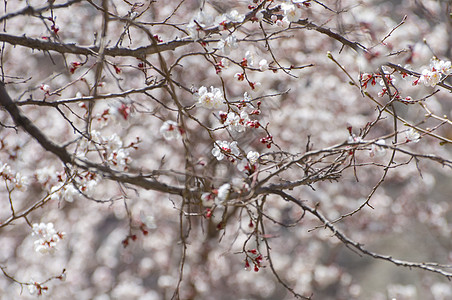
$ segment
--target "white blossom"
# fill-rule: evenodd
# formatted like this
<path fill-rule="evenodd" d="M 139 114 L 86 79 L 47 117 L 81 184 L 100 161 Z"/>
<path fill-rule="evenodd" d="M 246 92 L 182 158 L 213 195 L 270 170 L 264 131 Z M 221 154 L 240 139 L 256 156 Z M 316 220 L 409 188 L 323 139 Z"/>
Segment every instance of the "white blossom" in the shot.
<path fill-rule="evenodd" d="M 414 129 L 415 128 L 411 128 L 405 132 L 406 140 L 406 142 L 410 142 L 417 143 L 419 141 L 420 137 L 420 136 L 419 132 Z"/>
<path fill-rule="evenodd" d="M 432 71 L 425 69 L 424 69 L 421 74 L 420 79 L 419 77 L 419 82 L 427 86 L 431 86 L 433 87 L 441 81 L 441 73 L 437 71 Z"/>
<path fill-rule="evenodd" d="M 232 34 L 229 35 L 225 36 L 224 36 L 220 39 L 217 45 L 217 48 L 225 55 L 229 55 L 231 52 L 231 50 L 236 49 L 238 46 L 236 37 Z"/>
<path fill-rule="evenodd" d="M 437 85 L 442 80 L 443 76 L 448 76 L 452 71 L 451 61 L 443 61 L 435 58 L 431 60 L 429 68 L 423 69 L 419 78 L 419 82 L 427 86 L 433 87 Z"/>
<path fill-rule="evenodd" d="M 228 20 L 234 22 L 243 22 L 245 15 L 241 14 L 236 10 L 233 10 L 226 14 L 227 21 Z"/>
<path fill-rule="evenodd" d="M 187 30 L 191 38 L 196 41 L 196 40 L 201 39 L 206 36 L 205 35 L 205 31 L 201 30 L 212 25 L 214 20 L 213 16 L 207 14 L 203 11 L 199 11 L 196 17 L 195 17 L 191 20 L 187 26 Z"/>
<path fill-rule="evenodd" d="M 75 197 L 79 195 L 81 195 L 80 194 L 79 190 L 75 188 L 73 184 L 69 184 L 65 186 L 62 191 L 62 196 L 65 201 L 69 202 L 73 202 Z"/>
<path fill-rule="evenodd" d="M 228 68 L 230 64 L 228 59 L 224 58 L 222 58 L 221 61 L 220 60 L 223 69 L 227 69 Z"/>
<path fill-rule="evenodd" d="M 371 149 L 369 152 L 370 157 L 383 157 L 386 153 L 386 148 L 382 147 L 382 146 L 386 145 L 385 140 L 381 139 L 379 140 L 377 140 L 373 145 L 372 143 Z"/>
<path fill-rule="evenodd" d="M 56 249 L 57 243 L 64 237 L 65 233 L 63 232 L 57 232 L 54 227 L 53 223 L 36 223 L 32 225 L 32 236 L 37 236 L 38 238 L 34 243 L 35 247 L 35 251 L 42 254 L 53 253 Z"/>
<path fill-rule="evenodd" d="M 292 22 L 297 22 L 301 17 L 301 10 L 297 8 L 294 4 L 290 3 L 283 3 L 281 4 L 281 8 L 283 11 L 284 17 L 287 18 L 287 21 Z"/>
<path fill-rule="evenodd" d="M 288 28 L 290 24 L 290 21 L 285 17 L 281 20 L 276 20 L 275 24 L 279 27 L 280 27 L 284 29 Z"/>
<path fill-rule="evenodd" d="M 146 214 L 142 211 L 140 211 L 140 221 L 149 229 L 156 229 L 157 227 L 154 215 L 152 214 Z"/>
<path fill-rule="evenodd" d="M 169 120 L 167 122 L 166 120 L 160 128 L 160 132 L 166 140 L 168 140 L 179 139 L 181 136 L 180 130 L 178 125 L 176 122 Z"/>
<path fill-rule="evenodd" d="M 45 185 L 52 181 L 56 181 L 57 179 L 57 173 L 54 166 L 46 166 L 46 167 L 39 169 L 35 171 L 35 176 L 37 180 L 40 184 Z"/>
<path fill-rule="evenodd" d="M 32 295 L 36 294 L 38 290 L 37 289 L 36 283 L 32 280 L 29 283 L 28 288 L 30 295 Z"/>
<path fill-rule="evenodd" d="M 262 84 L 259 82 L 254 82 L 252 86 L 252 87 L 251 91 L 255 93 L 260 91 L 262 87 Z"/>
<path fill-rule="evenodd" d="M 254 151 L 249 151 L 247 155 L 247 158 L 251 165 L 254 165 L 257 161 L 259 158 L 260 154 L 258 152 Z"/>
<path fill-rule="evenodd" d="M 218 193 L 216 199 L 215 197 L 215 202 L 217 205 L 222 204 L 228 199 L 230 191 L 231 186 L 229 183 L 225 183 L 227 184 L 224 184 L 218 188 Z"/>
<path fill-rule="evenodd" d="M 263 20 L 265 11 L 263 10 L 260 11 L 256 13 L 256 17 L 259 23 L 260 22 Z"/>
<path fill-rule="evenodd" d="M 215 196 L 213 195 L 215 194 L 208 192 L 206 192 L 201 195 L 201 200 L 204 207 L 211 207 L 213 205 Z"/>
<path fill-rule="evenodd" d="M 194 94 L 195 100 L 197 100 L 199 105 L 203 106 L 203 107 L 211 109 L 212 108 L 217 108 L 223 103 L 224 99 L 223 95 L 220 89 L 218 88 L 210 87 L 210 93 L 206 87 L 202 86 L 203 87 L 200 87 L 198 92 Z"/>
<path fill-rule="evenodd" d="M 214 145 L 214 147 L 211 152 L 219 161 L 223 159 L 225 156 L 224 152 L 225 153 L 231 154 L 237 156 L 241 155 L 240 154 L 240 150 L 239 149 L 236 141 L 229 143 L 226 141 L 217 141 Z"/>
<path fill-rule="evenodd" d="M 446 61 L 435 59 L 431 61 L 431 68 L 436 70 L 444 75 L 448 75 L 452 72 L 452 68 L 451 61 Z"/>
<path fill-rule="evenodd" d="M 245 58 L 247 62 L 248 66 L 253 67 L 255 63 L 254 59 L 254 55 L 253 52 L 249 51 L 248 50 L 245 54 Z"/>
<path fill-rule="evenodd" d="M 237 132 L 241 132 L 245 131 L 246 127 L 246 123 L 250 121 L 249 116 L 245 111 L 241 111 L 239 116 L 236 112 L 229 112 L 227 115 L 226 121 L 223 123 L 228 126 L 229 130 L 233 130 Z"/>
<path fill-rule="evenodd" d="M 268 70 L 269 67 L 268 62 L 266 59 L 261 59 L 263 60 L 260 60 L 259 64 L 259 68 L 261 71 L 265 71 Z"/>

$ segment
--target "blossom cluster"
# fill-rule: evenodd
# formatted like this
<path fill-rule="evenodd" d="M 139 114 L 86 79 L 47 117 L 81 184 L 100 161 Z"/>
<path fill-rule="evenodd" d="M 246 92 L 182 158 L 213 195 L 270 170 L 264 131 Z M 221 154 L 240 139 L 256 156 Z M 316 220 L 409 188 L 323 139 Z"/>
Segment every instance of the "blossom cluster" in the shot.
<path fill-rule="evenodd" d="M 1 164 L 0 162 L 0 176 L 8 183 L 14 184 L 13 185 L 13 187 L 21 191 L 25 191 L 29 183 L 29 180 L 27 176 L 23 176 L 20 172 L 14 172 L 11 168 L 7 163 Z"/>
<path fill-rule="evenodd" d="M 443 80 L 445 76 L 447 77 L 452 71 L 451 61 L 446 61 L 440 60 L 436 58 L 433 58 L 430 63 L 429 67 L 423 70 L 419 78 L 414 84 L 420 83 L 425 84 L 423 85 L 434 87 Z"/>
<path fill-rule="evenodd" d="M 217 206 L 222 206 L 226 205 L 230 192 L 233 191 L 238 193 L 242 193 L 249 190 L 249 185 L 241 179 L 237 178 L 234 178 L 231 183 L 225 183 L 221 185 L 218 189 L 213 189 L 209 192 L 206 192 L 201 195 L 201 200 L 204 207 L 211 207 L 215 204 Z"/>
<path fill-rule="evenodd" d="M 221 141 L 217 140 L 214 145 L 214 147 L 211 152 L 213 156 L 215 156 L 217 160 L 221 161 L 226 156 L 232 160 L 233 161 L 234 160 L 234 156 L 236 157 L 240 155 L 240 150 L 238 147 L 238 142 L 234 141 L 230 143 L 226 141 Z"/>
<path fill-rule="evenodd" d="M 164 122 L 160 128 L 160 132 L 166 141 L 167 140 L 179 139 L 184 131 L 183 130 L 176 122 L 169 120 L 168 120 Z"/>
<path fill-rule="evenodd" d="M 195 93 L 194 96 L 200 106 L 210 109 L 213 108 L 218 108 L 222 105 L 224 101 L 224 97 L 223 94 L 219 88 L 210 87 L 210 93 L 206 87 L 203 86 L 199 88 L 198 92 Z"/>
<path fill-rule="evenodd" d="M 115 133 L 110 136 L 106 137 L 100 132 L 92 129 L 91 136 L 91 140 L 88 142 L 81 145 L 79 150 L 78 155 L 83 157 L 87 152 L 94 151 L 100 151 L 104 160 L 113 166 L 118 167 L 127 171 L 128 165 L 131 161 L 129 148 L 133 148 L 136 149 L 136 145 L 139 141 L 139 139 L 126 147 L 123 142 L 119 136 Z"/>
<path fill-rule="evenodd" d="M 32 236 L 37 236 L 38 238 L 34 243 L 35 251 L 39 253 L 44 254 L 50 253 L 50 254 L 54 253 L 56 249 L 57 243 L 63 239 L 66 233 L 56 231 L 53 223 L 35 223 L 32 227 L 33 233 L 32 231 Z"/>

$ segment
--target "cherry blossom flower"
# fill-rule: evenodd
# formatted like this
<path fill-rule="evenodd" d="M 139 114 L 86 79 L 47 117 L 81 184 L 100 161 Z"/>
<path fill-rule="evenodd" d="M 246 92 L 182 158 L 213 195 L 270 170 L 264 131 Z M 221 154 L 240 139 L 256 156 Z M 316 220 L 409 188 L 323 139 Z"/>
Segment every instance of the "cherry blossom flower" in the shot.
<path fill-rule="evenodd" d="M 225 58 L 222 58 L 220 62 L 223 69 L 227 69 L 228 68 L 230 64 L 229 65 L 229 60 Z"/>
<path fill-rule="evenodd" d="M 435 59 L 433 59 L 431 63 L 431 68 L 436 70 L 446 76 L 452 73 L 452 68 L 451 61 L 446 61 Z"/>
<path fill-rule="evenodd" d="M 289 22 L 287 18 L 286 18 L 281 19 L 283 20 L 276 20 L 275 24 L 279 27 L 283 28 L 284 29 L 288 28 L 290 24 L 290 20 Z"/>
<path fill-rule="evenodd" d="M 245 125 L 250 121 L 249 116 L 245 111 L 241 111 L 239 116 L 236 112 L 229 112 L 227 115 L 226 121 L 223 123 L 228 126 L 229 130 L 238 132 L 242 132 L 246 130 L 246 126 Z"/>
<path fill-rule="evenodd" d="M 441 80 L 441 75 L 439 72 L 435 71 L 430 71 L 426 69 L 424 69 L 421 74 L 420 78 L 419 79 L 419 83 L 423 83 L 424 85 L 433 87 L 437 85 Z"/>
<path fill-rule="evenodd" d="M 48 95 L 49 93 L 50 95 L 50 86 L 46 84 L 41 84 L 40 88 L 43 92 L 44 90 L 44 93 Z"/>
<path fill-rule="evenodd" d="M 245 15 L 241 14 L 236 10 L 231 10 L 230 12 L 225 15 L 227 19 L 228 20 L 234 22 L 243 22 Z"/>
<path fill-rule="evenodd" d="M 212 150 L 212 154 L 220 161 L 225 157 L 224 153 L 231 154 L 237 156 L 241 155 L 240 154 L 240 150 L 239 149 L 236 141 L 229 143 L 226 141 L 216 141 Z"/>
<path fill-rule="evenodd" d="M 76 188 L 75 188 L 73 184 L 67 184 L 62 190 L 62 195 L 61 195 L 64 200 L 68 202 L 73 202 L 75 197 L 79 196 L 80 195 L 80 191 Z"/>
<path fill-rule="evenodd" d="M 32 225 L 32 236 L 38 236 L 38 240 L 34 242 L 35 247 L 35 251 L 42 254 L 53 253 L 56 249 L 57 243 L 64 238 L 65 234 L 64 232 L 57 232 L 54 227 L 53 223 L 36 223 Z"/>
<path fill-rule="evenodd" d="M 382 139 L 378 140 L 374 143 L 374 145 L 373 143 L 369 152 L 369 156 L 372 157 L 383 157 L 386 153 L 386 148 L 382 147 L 382 146 L 386 145 L 385 140 Z"/>
<path fill-rule="evenodd" d="M 35 171 L 35 176 L 38 182 L 43 185 L 47 185 L 51 182 L 57 181 L 57 173 L 54 166 L 46 166 L 46 167 L 39 169 Z"/>
<path fill-rule="evenodd" d="M 235 36 L 236 35 L 229 34 L 231 35 L 224 36 L 220 39 L 217 45 L 217 48 L 225 55 L 229 55 L 233 49 L 235 49 L 238 47 L 237 40 Z"/>
<path fill-rule="evenodd" d="M 210 87 L 210 93 L 206 87 L 202 86 L 197 93 L 194 94 L 195 100 L 197 100 L 199 105 L 203 106 L 203 107 L 211 109 L 212 108 L 217 108 L 223 103 L 224 99 L 223 95 L 220 89 L 218 88 Z"/>
<path fill-rule="evenodd" d="M 248 183 L 242 178 L 237 178 L 237 177 L 232 179 L 232 186 L 234 190 L 234 191 L 239 192 L 245 192 L 249 191 L 250 187 Z"/>
<path fill-rule="evenodd" d="M 258 152 L 254 151 L 249 151 L 247 155 L 247 158 L 250 163 L 250 164 L 254 165 L 258 160 L 260 155 Z"/>
<path fill-rule="evenodd" d="M 221 185 L 218 189 L 218 193 L 216 199 L 215 197 L 215 202 L 217 205 L 221 205 L 225 203 L 227 200 L 228 199 L 231 187 L 232 186 L 228 183 Z"/>
<path fill-rule="evenodd" d="M 152 214 L 146 214 L 142 211 L 140 211 L 140 221 L 149 229 L 156 229 L 157 227 L 154 215 Z"/>
<path fill-rule="evenodd" d="M 262 84 L 259 82 L 249 82 L 250 88 L 251 86 L 251 91 L 255 93 L 259 92 L 261 90 Z"/>
<path fill-rule="evenodd" d="M 419 132 L 414 129 L 415 128 L 411 128 L 405 132 L 406 140 L 407 143 L 411 142 L 415 143 L 419 142 L 420 138 L 420 136 Z"/>
<path fill-rule="evenodd" d="M 259 68 L 261 71 L 265 71 L 268 70 L 269 67 L 268 62 L 266 59 L 263 59 L 259 61 Z"/>
<path fill-rule="evenodd" d="M 6 181 L 10 183 L 14 184 L 14 187 L 21 191 L 25 191 L 26 190 L 29 183 L 29 180 L 27 176 L 23 176 L 20 172 L 15 173 L 7 163 L 3 164 L 3 166 L 0 162 L 0 176 Z"/>
<path fill-rule="evenodd" d="M 206 35 L 203 29 L 212 25 L 213 25 L 214 20 L 213 16 L 212 16 L 208 14 L 203 11 L 199 11 L 196 16 L 196 17 L 191 20 L 187 26 L 187 30 L 191 38 L 196 41 L 197 40 L 202 39 Z"/>
<path fill-rule="evenodd" d="M 256 18 L 258 22 L 261 22 L 263 20 L 265 11 L 263 10 L 260 11 L 256 13 Z"/>
<path fill-rule="evenodd" d="M 30 294 L 32 295 L 36 294 L 39 296 L 40 296 L 48 292 L 49 288 L 40 284 L 39 283 L 32 280 L 28 283 L 28 289 Z"/>
<path fill-rule="evenodd" d="M 215 196 L 213 193 L 209 192 L 206 192 L 201 195 L 201 200 L 204 207 L 210 207 L 212 206 L 214 202 Z"/>
<path fill-rule="evenodd" d="M 254 59 L 254 55 L 253 52 L 249 51 L 246 51 L 245 56 L 246 62 L 247 60 L 247 65 L 251 67 L 253 67 L 255 63 Z"/>
<path fill-rule="evenodd" d="M 297 8 L 294 4 L 290 3 L 282 3 L 281 6 L 282 11 L 283 9 L 284 18 L 285 18 L 290 22 L 297 22 L 301 17 L 301 10 Z"/>
<path fill-rule="evenodd" d="M 443 75 L 448 76 L 452 71 L 451 61 L 444 61 L 433 58 L 430 63 L 429 68 L 423 69 L 419 78 L 417 82 L 422 83 L 427 86 L 435 87 L 442 79 Z"/>
<path fill-rule="evenodd" d="M 178 125 L 176 122 L 169 120 L 167 122 L 166 120 L 160 128 L 160 132 L 166 140 L 169 140 L 178 139 L 181 137 L 181 133 Z"/>

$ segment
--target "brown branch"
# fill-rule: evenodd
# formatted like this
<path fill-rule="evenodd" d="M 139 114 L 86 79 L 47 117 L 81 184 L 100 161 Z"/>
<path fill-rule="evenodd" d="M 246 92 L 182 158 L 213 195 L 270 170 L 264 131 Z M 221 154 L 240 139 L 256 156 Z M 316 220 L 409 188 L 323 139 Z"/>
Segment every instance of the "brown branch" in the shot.
<path fill-rule="evenodd" d="M 21 16 L 34 15 L 38 15 L 50 9 L 55 9 L 68 7 L 75 3 L 81 2 L 83 0 L 71 0 L 65 3 L 54 5 L 55 4 L 50 4 L 45 6 L 40 8 L 35 8 L 31 6 L 28 6 L 22 9 L 15 12 L 10 13 L 0 17 L 0 22 L 14 17 Z M 49 3 L 53 2 L 49 1 Z"/>
<path fill-rule="evenodd" d="M 12 100 L 6 91 L 4 83 L 0 81 L 0 104 L 6 109 L 13 119 L 16 124 L 21 127 L 29 134 L 36 139 L 43 148 L 53 153 L 58 156 L 63 163 L 71 163 L 72 159 L 70 154 L 66 150 L 66 149 L 56 144 L 51 141 L 19 110 L 17 106 Z"/>
<path fill-rule="evenodd" d="M 53 42 L 24 36 L 18 36 L 0 33 L 0 42 L 5 42 L 14 45 L 18 45 L 34 49 L 45 51 L 53 51 L 64 54 L 68 53 L 87 56 L 90 55 L 96 55 L 101 49 L 97 46 L 79 46 L 74 43 L 67 44 L 57 42 Z M 110 47 L 105 48 L 104 53 L 105 55 L 114 57 L 119 56 L 127 56 L 140 58 L 148 55 L 158 53 L 164 51 L 174 50 L 179 47 L 192 43 L 194 42 L 191 38 L 185 38 L 183 39 L 175 40 L 168 42 L 155 45 L 144 46 L 132 49 L 128 48 Z"/>
<path fill-rule="evenodd" d="M 309 212 L 317 218 L 324 226 L 332 231 L 333 235 L 337 237 L 342 243 L 352 250 L 356 250 L 360 253 L 370 257 L 387 261 L 395 265 L 410 268 L 416 268 L 421 269 L 442 275 L 449 279 L 452 279 L 452 273 L 445 271 L 440 268 L 449 268 L 452 266 L 446 266 L 434 263 L 422 263 L 412 262 L 396 259 L 390 256 L 380 254 L 370 251 L 363 247 L 363 245 L 347 237 L 343 232 L 339 230 L 325 217 L 316 208 L 312 208 L 306 205 L 301 201 L 290 195 L 282 191 L 276 190 L 272 193 L 280 196 L 286 200 L 292 202 L 304 210 Z"/>
<path fill-rule="evenodd" d="M 11 99 L 7 93 L 5 88 L 4 83 L 0 82 L 0 105 L 6 109 L 13 119 L 16 124 L 37 140 L 40 145 L 45 149 L 54 154 L 65 164 L 71 164 L 85 170 L 96 170 L 108 179 L 141 187 L 148 190 L 153 190 L 171 194 L 184 195 L 185 189 L 180 187 L 170 186 L 164 183 L 148 179 L 143 175 L 134 175 L 124 174 L 114 170 L 107 166 L 98 164 L 78 158 L 73 158 L 64 147 L 58 145 L 49 140 L 40 129 L 39 129 L 21 112 L 17 106 Z M 196 192 L 195 190 L 187 192 Z"/>
<path fill-rule="evenodd" d="M 29 100 L 21 101 L 14 103 L 18 106 L 32 105 L 57 107 L 60 105 L 83 102 L 93 101 L 105 99 L 116 98 L 122 98 L 128 95 L 140 93 L 144 93 L 144 92 L 165 86 L 165 81 L 162 81 L 157 84 L 139 89 L 132 89 L 119 93 L 101 94 L 94 96 L 90 96 L 78 97 L 66 99 L 56 100 L 51 102 L 39 100 Z"/>

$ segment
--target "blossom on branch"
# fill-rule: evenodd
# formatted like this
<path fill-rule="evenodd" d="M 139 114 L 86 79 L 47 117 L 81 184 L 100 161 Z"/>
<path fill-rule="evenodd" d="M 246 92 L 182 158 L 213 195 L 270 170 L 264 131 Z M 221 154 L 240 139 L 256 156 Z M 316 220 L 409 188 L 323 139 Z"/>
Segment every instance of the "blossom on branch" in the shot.
<path fill-rule="evenodd" d="M 181 130 L 177 123 L 173 121 L 169 120 L 167 122 L 166 120 L 160 128 L 160 132 L 166 140 L 168 140 L 179 139 L 181 136 Z"/>
<path fill-rule="evenodd" d="M 281 6 L 282 11 L 283 9 L 284 17 L 285 19 L 290 22 L 297 22 L 301 17 L 301 10 L 293 4 L 291 3 L 282 3 Z"/>
<path fill-rule="evenodd" d="M 65 234 L 64 232 L 59 232 L 55 230 L 53 223 L 35 223 L 32 227 L 33 231 L 31 236 L 36 236 L 39 238 L 34 243 L 35 247 L 35 251 L 43 254 L 54 253 L 56 249 L 57 243 L 64 238 Z"/>
<path fill-rule="evenodd" d="M 210 88 L 210 93 L 206 87 L 202 86 L 197 93 L 194 94 L 195 100 L 199 101 L 197 103 L 203 107 L 210 109 L 213 108 L 218 108 L 224 102 L 224 98 L 222 93 L 220 89 L 218 88 L 214 88 L 212 85 Z"/>
<path fill-rule="evenodd" d="M 215 156 L 220 162 L 225 156 L 226 155 L 231 155 L 238 156 L 240 155 L 240 151 L 239 149 L 236 141 L 234 141 L 230 143 L 226 141 L 216 141 L 212 150 L 212 155 Z"/>
<path fill-rule="evenodd" d="M 415 143 L 419 142 L 420 138 L 420 136 L 419 132 L 414 129 L 415 128 L 411 128 L 405 132 L 406 140 L 407 143 L 411 142 Z"/>

